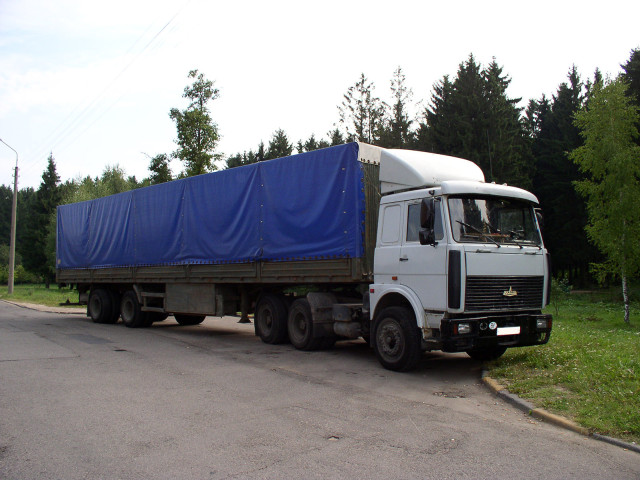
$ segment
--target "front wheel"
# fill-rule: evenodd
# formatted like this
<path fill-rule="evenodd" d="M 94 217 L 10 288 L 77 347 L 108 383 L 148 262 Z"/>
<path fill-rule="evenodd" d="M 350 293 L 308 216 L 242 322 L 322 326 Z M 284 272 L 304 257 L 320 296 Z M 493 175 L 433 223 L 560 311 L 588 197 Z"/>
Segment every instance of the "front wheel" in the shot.
<path fill-rule="evenodd" d="M 374 328 L 373 345 L 377 358 L 384 368 L 395 371 L 407 371 L 413 369 L 421 359 L 421 342 L 419 331 L 416 326 L 413 313 L 405 307 L 387 307 L 378 314 L 374 322 Z"/>
<path fill-rule="evenodd" d="M 508 347 L 500 346 L 493 346 L 495 347 L 482 348 L 478 349 L 468 350 L 466 353 L 472 358 L 479 361 L 487 361 L 494 360 L 500 357 L 504 354 Z"/>
<path fill-rule="evenodd" d="M 178 324 L 182 326 L 189 326 L 201 324 L 205 320 L 205 315 L 198 315 L 178 314 L 174 314 L 174 317 Z"/>

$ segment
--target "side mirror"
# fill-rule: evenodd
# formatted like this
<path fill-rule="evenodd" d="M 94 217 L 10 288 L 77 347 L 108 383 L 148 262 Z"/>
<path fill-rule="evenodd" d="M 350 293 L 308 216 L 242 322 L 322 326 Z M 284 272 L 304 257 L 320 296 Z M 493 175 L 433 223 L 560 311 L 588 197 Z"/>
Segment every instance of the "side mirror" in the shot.
<path fill-rule="evenodd" d="M 421 245 L 436 245 L 434 228 L 435 216 L 434 198 L 430 197 L 428 198 L 423 198 L 421 204 L 420 219 L 421 229 L 419 232 L 419 240 Z"/>
<path fill-rule="evenodd" d="M 434 202 L 433 198 L 423 198 L 421 204 L 420 218 L 421 228 L 426 229 L 434 229 Z"/>
<path fill-rule="evenodd" d="M 419 232 L 419 240 L 421 245 L 434 245 L 436 244 L 434 230 L 432 229 L 421 229 Z"/>

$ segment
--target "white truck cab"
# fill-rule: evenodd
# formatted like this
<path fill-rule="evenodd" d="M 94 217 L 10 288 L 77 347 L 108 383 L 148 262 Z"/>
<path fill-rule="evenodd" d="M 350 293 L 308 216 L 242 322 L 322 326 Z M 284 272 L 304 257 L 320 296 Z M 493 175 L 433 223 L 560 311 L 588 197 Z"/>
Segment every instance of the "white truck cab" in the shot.
<path fill-rule="evenodd" d="M 539 200 L 530 192 L 510 186 L 485 183 L 481 170 L 473 162 L 449 156 L 399 150 L 383 150 L 380 159 L 381 198 L 374 263 L 374 283 L 370 285 L 371 342 L 381 363 L 392 371 L 412 368 L 422 350 L 463 351 L 480 360 L 497 358 L 509 347 L 547 343 L 552 324 L 551 316 L 540 312 L 549 300 L 550 280 L 548 255 L 544 247 L 535 209 Z"/>

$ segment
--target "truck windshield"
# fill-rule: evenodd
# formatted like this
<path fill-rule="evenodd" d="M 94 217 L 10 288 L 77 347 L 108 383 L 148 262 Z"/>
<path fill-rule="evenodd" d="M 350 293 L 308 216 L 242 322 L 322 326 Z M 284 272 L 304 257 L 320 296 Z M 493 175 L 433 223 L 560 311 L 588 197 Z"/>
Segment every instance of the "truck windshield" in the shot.
<path fill-rule="evenodd" d="M 541 246 L 541 239 L 536 225 L 533 207 L 529 203 L 509 198 L 487 197 L 450 197 L 448 201 L 452 230 L 455 241 L 467 243 L 493 243 L 498 245 L 509 244 L 523 246 Z"/>

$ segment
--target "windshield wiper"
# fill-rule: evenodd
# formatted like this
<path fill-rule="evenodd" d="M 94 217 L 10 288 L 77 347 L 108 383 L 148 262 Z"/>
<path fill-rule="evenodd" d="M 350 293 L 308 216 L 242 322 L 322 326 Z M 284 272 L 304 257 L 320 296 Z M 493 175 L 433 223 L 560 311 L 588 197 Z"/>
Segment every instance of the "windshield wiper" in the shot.
<path fill-rule="evenodd" d="M 517 245 L 522 249 L 523 245 L 528 246 L 534 246 L 541 250 L 543 248 L 534 241 L 525 239 L 522 231 L 516 231 L 510 230 L 509 232 L 510 236 L 509 240 Z"/>
<path fill-rule="evenodd" d="M 487 238 L 499 248 L 502 246 L 496 241 L 488 235 L 477 228 L 471 225 L 459 220 L 455 220 L 462 225 L 471 229 L 479 234 L 483 237 Z"/>
<path fill-rule="evenodd" d="M 519 237 L 524 236 L 520 231 L 509 230 L 508 232 L 510 236 L 510 241 L 511 241 L 517 245 L 518 245 L 521 250 L 523 248 L 523 244 L 519 242 Z"/>

